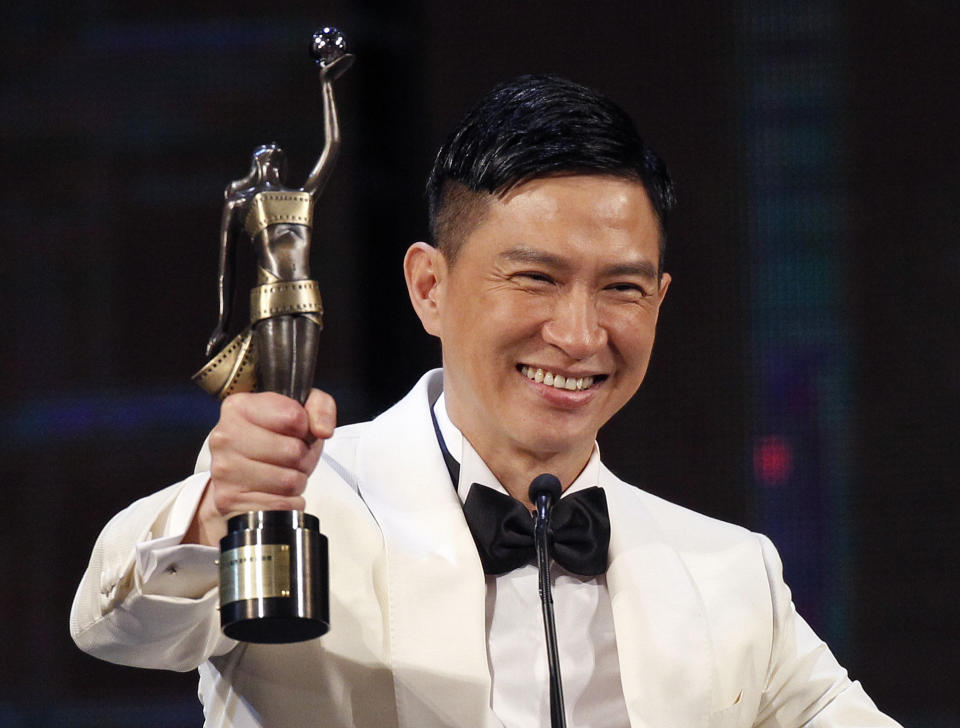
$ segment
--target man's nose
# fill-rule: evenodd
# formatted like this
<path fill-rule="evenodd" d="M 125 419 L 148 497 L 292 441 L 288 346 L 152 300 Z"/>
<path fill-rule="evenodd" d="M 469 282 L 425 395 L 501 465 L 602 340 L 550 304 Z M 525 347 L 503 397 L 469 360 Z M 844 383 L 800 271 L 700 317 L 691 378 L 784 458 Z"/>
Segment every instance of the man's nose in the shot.
<path fill-rule="evenodd" d="M 607 344 L 607 331 L 601 324 L 596 301 L 586 291 L 570 291 L 558 296 L 549 318 L 541 328 L 544 341 L 561 349 L 573 359 L 586 359 Z"/>

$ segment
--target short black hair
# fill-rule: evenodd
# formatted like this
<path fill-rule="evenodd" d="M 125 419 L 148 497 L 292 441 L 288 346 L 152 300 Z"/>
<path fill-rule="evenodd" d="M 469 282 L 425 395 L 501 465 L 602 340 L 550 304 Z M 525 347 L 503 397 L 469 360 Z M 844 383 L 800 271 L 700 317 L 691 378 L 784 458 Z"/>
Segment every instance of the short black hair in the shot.
<path fill-rule="evenodd" d="M 629 115 L 611 100 L 596 91 L 556 75 L 524 75 L 499 85 L 481 99 L 466 115 L 441 146 L 427 182 L 427 192 L 431 243 L 439 247 L 453 263 L 461 241 L 448 238 L 464 236 L 464 225 L 456 222 L 474 206 L 466 202 L 481 193 L 500 195 L 519 184 L 535 178 L 559 174 L 604 174 L 635 180 L 644 186 L 660 225 L 660 249 L 662 266 L 666 217 L 675 204 L 675 188 L 663 161 L 640 137 Z"/>

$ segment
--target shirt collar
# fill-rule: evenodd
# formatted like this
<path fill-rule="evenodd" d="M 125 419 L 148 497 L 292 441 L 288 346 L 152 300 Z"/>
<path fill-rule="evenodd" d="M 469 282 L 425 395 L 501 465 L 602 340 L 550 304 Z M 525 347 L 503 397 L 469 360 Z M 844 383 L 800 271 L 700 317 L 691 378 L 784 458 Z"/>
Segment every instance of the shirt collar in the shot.
<path fill-rule="evenodd" d="M 433 407 L 438 427 L 450 454 L 460 465 L 459 481 L 457 485 L 458 497 L 464 502 L 473 483 L 479 483 L 505 494 L 507 492 L 468 441 L 450 419 L 445 406 L 445 396 L 442 392 Z M 562 497 L 574 492 L 599 485 L 600 459 L 598 446 L 595 442 L 588 462 L 571 486 L 564 491 Z"/>

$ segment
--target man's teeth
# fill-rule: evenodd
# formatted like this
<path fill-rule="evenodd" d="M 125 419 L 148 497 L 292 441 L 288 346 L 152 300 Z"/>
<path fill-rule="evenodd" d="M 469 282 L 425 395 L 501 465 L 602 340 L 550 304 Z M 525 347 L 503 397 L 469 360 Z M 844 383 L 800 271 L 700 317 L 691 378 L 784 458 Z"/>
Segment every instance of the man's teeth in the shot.
<path fill-rule="evenodd" d="M 521 373 L 528 378 L 536 382 L 559 389 L 565 389 L 571 391 L 578 391 L 586 389 L 592 386 L 594 382 L 594 376 L 589 376 L 578 378 L 571 377 L 567 378 L 561 375 L 546 371 L 541 368 L 534 368 L 525 365 L 521 367 Z"/>

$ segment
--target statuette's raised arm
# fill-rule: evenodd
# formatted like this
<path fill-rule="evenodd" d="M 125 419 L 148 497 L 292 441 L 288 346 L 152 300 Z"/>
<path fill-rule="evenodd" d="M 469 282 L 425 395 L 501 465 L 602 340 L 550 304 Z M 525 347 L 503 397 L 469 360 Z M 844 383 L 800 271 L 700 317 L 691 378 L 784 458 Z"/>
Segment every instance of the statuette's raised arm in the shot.
<path fill-rule="evenodd" d="M 343 34 L 333 28 L 325 27 L 314 34 L 311 52 L 320 70 L 320 78 L 322 85 L 322 97 L 324 121 L 324 146 L 319 159 L 301 189 L 313 195 L 319 194 L 328 178 L 340 146 L 340 135 L 339 124 L 332 83 L 352 65 L 355 56 L 346 52 L 346 43 Z"/>

